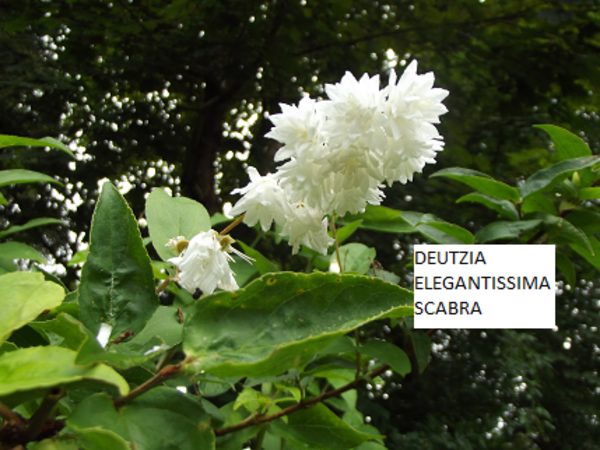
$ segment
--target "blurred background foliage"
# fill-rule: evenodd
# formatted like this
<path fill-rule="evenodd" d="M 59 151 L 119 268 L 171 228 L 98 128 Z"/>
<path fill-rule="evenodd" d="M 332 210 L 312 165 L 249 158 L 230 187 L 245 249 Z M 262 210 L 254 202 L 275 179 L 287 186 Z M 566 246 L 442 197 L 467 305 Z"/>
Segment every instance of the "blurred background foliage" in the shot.
<path fill-rule="evenodd" d="M 427 212 L 475 231 L 496 217 L 478 206 L 453 202 L 468 191 L 441 178 L 427 180 L 429 174 L 444 167 L 457 166 L 483 171 L 512 185 L 555 160 L 547 135 L 530 125 L 546 122 L 566 127 L 584 138 L 596 155 L 599 151 L 600 4 L 598 0 L 470 0 L 373 1 L 361 0 L 204 0 L 0 0 L 0 133 L 39 138 L 45 136 L 59 137 L 78 154 L 76 163 L 60 152 L 41 153 L 23 148 L 2 149 L 0 169 L 25 168 L 58 176 L 65 186 L 19 185 L 2 191 L 9 202 L 0 208 L 0 230 L 41 216 L 65 219 L 71 226 L 29 230 L 15 235 L 52 258 L 65 283 L 75 286 L 77 269 L 64 267 L 87 237 L 100 180 L 115 181 L 141 219 L 146 195 L 158 185 L 202 202 L 212 214 L 235 202 L 229 191 L 247 183 L 246 166 L 255 165 L 263 174 L 274 169 L 273 156 L 279 144 L 262 137 L 271 127 L 267 114 L 279 112 L 278 102 L 296 103 L 304 92 L 324 96 L 324 84 L 337 82 L 345 72 L 379 74 L 385 83 L 392 67 L 399 72 L 415 57 L 419 62 L 419 72 L 435 71 L 436 85 L 450 91 L 440 129 L 446 140 L 446 150 L 412 183 L 390 187 L 384 204 L 397 209 Z M 557 329 L 536 331 L 478 330 L 436 332 L 430 365 L 424 373 L 390 379 L 383 388 L 359 393 L 360 408 L 385 435 L 388 448 L 417 449 L 571 449 L 595 449 L 600 441 L 599 325 L 598 273 L 571 254 L 578 270 L 577 286 L 561 285 L 557 299 Z M 402 277 L 402 285 L 410 285 L 413 235 L 386 236 L 358 232 L 352 239 L 377 248 L 377 261 Z M 301 258 L 291 258 L 288 246 L 266 238 L 256 247 L 284 269 L 304 267 Z M 402 331 L 379 324 L 363 332 L 392 340 L 404 337 Z M 234 236 L 251 243 L 257 231 L 237 229 Z"/>

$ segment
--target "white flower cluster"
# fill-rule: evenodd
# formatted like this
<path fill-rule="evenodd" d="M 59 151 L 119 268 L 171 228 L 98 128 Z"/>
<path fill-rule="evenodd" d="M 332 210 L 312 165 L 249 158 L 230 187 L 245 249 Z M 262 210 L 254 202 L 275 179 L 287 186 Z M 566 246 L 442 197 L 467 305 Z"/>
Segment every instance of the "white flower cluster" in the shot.
<path fill-rule="evenodd" d="M 255 168 L 249 167 L 250 182 L 245 188 L 232 190 L 243 195 L 230 212 L 233 216 L 245 213 L 244 222 L 252 227 L 259 221 L 264 232 L 269 229 L 273 220 L 283 226 L 281 236 L 287 236 L 295 254 L 301 243 L 325 255 L 332 240 L 327 233 L 327 214 L 344 215 L 348 212 L 354 214 L 364 211 L 366 204 L 380 204 L 384 196 L 383 181 L 390 185 L 395 181 L 406 183 L 428 163 L 434 163 L 437 152 L 443 149 L 443 139 L 434 125 L 447 110 L 441 102 L 448 95 L 448 91 L 433 87 L 434 73 L 417 74 L 417 61 L 412 61 L 399 80 L 392 69 L 388 85 L 381 90 L 378 75 L 371 78 L 365 73 L 358 82 L 348 71 L 339 83 L 325 86 L 329 100 L 318 101 L 305 97 L 295 106 L 281 104 L 282 113 L 270 116 L 274 126 L 266 136 L 277 140 L 284 145 L 275 155 L 275 161 L 285 161 L 275 173 L 262 177 Z"/>

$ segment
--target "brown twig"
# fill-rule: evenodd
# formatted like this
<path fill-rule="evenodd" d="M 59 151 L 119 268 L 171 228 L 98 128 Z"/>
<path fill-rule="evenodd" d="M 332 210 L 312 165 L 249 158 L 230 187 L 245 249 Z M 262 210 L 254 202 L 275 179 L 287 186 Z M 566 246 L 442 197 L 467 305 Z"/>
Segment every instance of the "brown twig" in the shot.
<path fill-rule="evenodd" d="M 17 423 L 21 423 L 23 422 L 23 418 L 18 414 L 13 411 L 4 404 L 0 402 L 0 417 L 2 417 L 5 421 Z"/>
<path fill-rule="evenodd" d="M 66 394 L 66 389 L 60 387 L 50 389 L 44 398 L 40 406 L 29 420 L 25 434 L 25 442 L 33 441 L 43 429 L 51 414 L 59 400 Z"/>
<path fill-rule="evenodd" d="M 302 401 L 299 403 L 270 415 L 252 416 L 237 424 L 226 428 L 214 430 L 216 436 L 221 436 L 245 428 L 274 420 L 302 409 L 305 409 L 318 403 L 352 389 L 359 387 L 368 382 L 368 378 L 361 378 L 337 389 L 325 393 L 317 397 Z M 383 366 L 375 370 L 368 375 L 369 378 L 375 378 L 390 368 L 388 364 Z"/>
<path fill-rule="evenodd" d="M 116 408 L 120 408 L 132 400 L 169 379 L 174 378 L 180 374 L 182 364 L 166 366 L 158 372 L 158 373 L 148 380 L 134 389 L 124 396 L 113 400 L 113 403 Z"/>

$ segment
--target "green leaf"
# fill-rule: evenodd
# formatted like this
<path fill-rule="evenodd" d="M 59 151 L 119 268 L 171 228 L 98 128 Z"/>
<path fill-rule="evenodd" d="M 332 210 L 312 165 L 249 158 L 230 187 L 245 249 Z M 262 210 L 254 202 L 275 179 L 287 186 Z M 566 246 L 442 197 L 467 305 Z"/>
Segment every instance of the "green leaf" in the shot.
<path fill-rule="evenodd" d="M 479 243 L 483 243 L 501 239 L 516 239 L 524 232 L 534 229 L 542 223 L 542 220 L 537 219 L 535 220 L 527 220 L 510 222 L 506 221 L 499 221 L 491 223 L 478 231 L 475 235 L 475 240 Z"/>
<path fill-rule="evenodd" d="M 69 148 L 59 141 L 50 137 L 46 137 L 38 140 L 38 139 L 25 138 L 11 135 L 0 135 L 0 148 L 11 146 L 20 146 L 43 147 L 50 147 L 61 150 L 66 153 L 75 160 L 75 156 Z"/>
<path fill-rule="evenodd" d="M 0 238 L 4 238 L 10 235 L 33 228 L 48 225 L 59 225 L 68 226 L 68 224 L 62 220 L 51 218 L 37 218 L 29 221 L 23 225 L 18 225 L 12 226 L 4 230 L 0 231 Z"/>
<path fill-rule="evenodd" d="M 578 208 L 573 210 L 567 215 L 565 217 L 569 222 L 583 231 L 588 235 L 593 235 L 600 232 L 600 213 L 594 211 L 589 209 L 583 208 Z"/>
<path fill-rule="evenodd" d="M 556 258 L 555 262 L 557 267 L 563 275 L 568 285 L 574 288 L 576 281 L 576 272 L 573 264 L 567 256 L 561 252 L 557 251 L 556 254 Z M 591 253 L 588 254 L 593 257 Z"/>
<path fill-rule="evenodd" d="M 558 157 L 562 160 L 574 159 L 580 157 L 591 156 L 592 152 L 586 143 L 579 137 L 565 129 L 554 125 L 534 125 L 534 127 L 546 131 L 550 136 L 557 151 Z"/>
<path fill-rule="evenodd" d="M 198 388 L 203 397 L 214 397 L 222 394 L 230 390 L 235 390 L 235 385 L 240 379 L 240 377 L 219 378 L 214 376 L 209 373 L 205 373 L 200 375 L 196 375 L 194 378 L 198 384 Z"/>
<path fill-rule="evenodd" d="M 81 321 L 96 335 L 103 323 L 112 326 L 111 341 L 129 329 L 137 333 L 142 330 L 159 305 L 158 297 L 155 292 L 154 281 L 149 257 L 144 247 L 135 216 L 123 198 L 112 184 L 105 182 L 94 213 L 90 234 L 90 252 L 82 270 L 81 282 L 78 290 Z"/>
<path fill-rule="evenodd" d="M 574 172 L 594 165 L 600 162 L 599 156 L 593 156 L 589 157 L 584 157 L 562 161 L 547 168 L 545 168 L 531 175 L 520 188 L 521 195 L 524 199 L 530 195 L 553 186 L 565 179 Z"/>
<path fill-rule="evenodd" d="M 278 268 L 269 260 L 258 251 L 240 241 L 236 241 L 242 248 L 245 254 L 255 260 L 253 263 L 260 275 L 264 275 L 264 274 L 278 271 Z"/>
<path fill-rule="evenodd" d="M 27 447 L 31 450 L 79 450 L 79 448 L 72 439 L 68 439 L 62 440 L 53 438 L 51 439 L 45 439 L 36 443 L 31 447 Z"/>
<path fill-rule="evenodd" d="M 169 240 L 181 236 L 189 240 L 201 232 L 208 231 L 211 227 L 211 219 L 203 205 L 191 199 L 183 197 L 170 197 L 161 187 L 153 190 L 146 200 L 146 215 L 150 235 L 153 244 L 158 254 L 164 261 L 177 256 L 171 247 L 166 245 Z"/>
<path fill-rule="evenodd" d="M 303 377 L 327 371 L 334 370 L 341 368 L 346 369 L 356 369 L 356 358 L 352 360 L 343 356 L 330 355 L 326 355 L 311 362 L 304 368 Z"/>
<path fill-rule="evenodd" d="M 544 228 L 550 233 L 551 243 L 573 243 L 585 248 L 593 254 L 594 252 L 591 246 L 588 238 L 584 232 L 573 225 L 567 220 L 557 216 L 543 213 L 535 213 L 531 216 L 542 219 Z"/>
<path fill-rule="evenodd" d="M 8 202 L 4 196 L 3 196 L 1 192 L 0 195 L 0 205 L 4 205 L 8 204 Z"/>
<path fill-rule="evenodd" d="M 339 249 L 340 256 L 342 261 L 342 265 L 344 272 L 356 272 L 364 276 L 371 267 L 376 256 L 376 250 L 361 243 L 351 243 L 341 246 Z M 337 256 L 335 252 L 331 257 L 332 262 L 337 261 Z"/>
<path fill-rule="evenodd" d="M 318 404 L 308 409 L 298 411 L 288 416 L 287 424 L 281 419 L 273 422 L 270 428 L 272 432 L 287 440 L 292 444 L 301 448 L 309 448 L 313 450 L 345 450 L 353 448 L 369 440 L 382 438 L 382 436 L 363 433 L 349 426 L 332 412 L 324 404 Z"/>
<path fill-rule="evenodd" d="M 235 292 L 220 292 L 206 297 L 196 304 L 184 327 L 184 352 L 195 360 L 190 368 L 194 374 L 204 370 L 223 377 L 242 376 L 267 376 L 276 375 L 288 369 L 302 366 L 316 353 L 339 337 L 364 324 L 380 318 L 405 316 L 413 314 L 413 300 L 411 292 L 398 286 L 385 283 L 378 279 L 361 276 L 315 273 L 311 275 L 281 272 L 264 276 Z"/>
<path fill-rule="evenodd" d="M 414 352 L 417 362 L 419 373 L 423 373 L 429 361 L 429 357 L 431 353 L 432 345 L 430 337 L 424 332 L 420 330 L 413 330 L 410 332 L 410 336 L 413 346 Z"/>
<path fill-rule="evenodd" d="M 250 427 L 244 428 L 234 433 L 229 433 L 223 436 L 218 437 L 216 443 L 216 448 L 219 450 L 239 450 L 244 448 L 243 444 L 257 434 L 260 429 L 259 425 Z M 220 426 L 223 428 L 237 424 L 248 417 L 249 413 L 244 409 L 233 410 L 234 402 L 230 402 L 219 409 L 220 416 L 226 418 L 225 422 Z"/>
<path fill-rule="evenodd" d="M 355 231 L 359 228 L 363 221 L 361 220 L 356 220 L 346 225 L 341 227 L 337 231 L 338 244 L 342 245 L 341 244 L 354 234 Z M 329 233 L 330 237 L 333 237 L 332 233 L 330 230 Z"/>
<path fill-rule="evenodd" d="M 211 228 L 222 223 L 225 223 L 233 221 L 233 219 L 229 218 L 224 215 L 220 213 L 216 213 L 210 218 Z"/>
<path fill-rule="evenodd" d="M 111 431 L 98 428 L 90 428 L 82 430 L 75 430 L 75 435 L 77 438 L 79 443 L 83 448 L 85 450 L 129 450 L 132 448 L 128 445 L 127 441 L 117 434 Z"/>
<path fill-rule="evenodd" d="M 588 200 L 599 199 L 600 197 L 600 187 L 586 187 L 588 188 L 583 188 L 579 190 L 578 195 L 579 199 L 582 200 Z"/>
<path fill-rule="evenodd" d="M 49 176 L 42 173 L 29 170 L 19 169 L 12 169 L 10 170 L 4 170 L 0 171 L 0 186 L 4 186 L 14 184 L 32 183 L 37 182 L 54 183 L 62 186 L 63 183 Z"/>
<path fill-rule="evenodd" d="M 258 271 L 256 266 L 244 260 L 238 255 L 233 255 L 234 262 L 230 264 L 230 267 L 234 273 L 234 277 L 238 286 L 243 287 L 251 280 L 258 276 Z M 261 267 L 264 269 L 269 266 L 263 265 Z"/>
<path fill-rule="evenodd" d="M 42 312 L 59 306 L 66 295 L 63 290 L 58 284 L 45 281 L 42 273 L 18 272 L 0 275 L 0 292 L 4 293 L 0 297 L 0 339 L 0 343 L 4 342 L 13 331 L 21 327 L 37 317 Z"/>
<path fill-rule="evenodd" d="M 44 389 L 56 386 L 63 385 L 68 389 L 70 384 L 74 384 L 73 388 L 80 386 L 82 381 L 90 387 L 101 388 L 116 387 L 123 396 L 129 392 L 129 387 L 126 381 L 113 369 L 101 364 L 90 366 L 82 366 L 75 363 L 77 352 L 67 348 L 46 346 L 47 347 L 37 347 L 23 348 L 12 352 L 6 353 L 0 357 L 0 398 L 17 394 L 24 397 L 31 396 L 35 397 L 45 395 Z"/>
<path fill-rule="evenodd" d="M 47 259 L 38 251 L 28 245 L 18 242 L 0 243 L 0 257 L 11 261 L 17 259 L 23 259 L 35 261 L 45 264 L 47 263 Z"/>
<path fill-rule="evenodd" d="M 360 228 L 393 233 L 413 233 L 416 231 L 414 227 L 420 220 L 423 214 L 416 212 L 405 212 L 396 210 L 382 206 L 367 205 L 365 212 L 357 215 L 347 215 L 343 218 L 345 223 L 351 223 L 358 220 L 362 220 Z"/>
<path fill-rule="evenodd" d="M 429 214 L 424 214 L 421 221 L 416 227 L 418 231 L 426 237 L 439 244 L 473 244 L 474 240 L 472 233 L 465 229 L 457 225 L 443 221 Z"/>
<path fill-rule="evenodd" d="M 555 207 L 553 202 L 546 196 L 540 192 L 538 192 L 528 196 L 524 200 L 521 206 L 521 210 L 522 214 L 527 214 L 533 212 L 544 212 L 549 214 L 556 215 L 557 213 L 556 207 Z"/>
<path fill-rule="evenodd" d="M 598 270 L 600 270 L 600 242 L 593 236 L 588 236 L 589 241 L 593 251 L 593 253 L 586 248 L 575 244 L 570 244 L 571 248 L 581 255 L 584 258 L 594 267 Z"/>
<path fill-rule="evenodd" d="M 463 183 L 483 193 L 493 197 L 506 200 L 519 201 L 520 199 L 519 191 L 515 188 L 494 179 L 490 176 L 481 172 L 458 167 L 449 168 L 443 169 L 431 175 L 430 177 L 446 177 Z"/>
<path fill-rule="evenodd" d="M 84 365 L 88 364 L 81 358 L 96 353 L 104 353 L 102 349 L 91 332 L 85 328 L 83 324 L 68 314 L 62 313 L 57 315 L 54 319 L 40 322 L 31 322 L 29 326 L 39 332 L 49 331 L 64 339 L 59 346 L 68 348 L 78 353 L 77 364 Z"/>
<path fill-rule="evenodd" d="M 500 199 L 477 192 L 474 192 L 461 197 L 455 203 L 471 202 L 483 204 L 484 206 L 497 212 L 502 216 L 511 220 L 518 220 L 518 213 L 513 203 L 507 200 Z"/>
<path fill-rule="evenodd" d="M 365 343 L 364 345 L 357 347 L 358 351 L 361 353 L 377 359 L 381 362 L 388 365 L 396 372 L 403 376 L 411 372 L 411 364 L 409 359 L 405 352 L 395 345 L 384 341 L 372 340 Z"/>
<path fill-rule="evenodd" d="M 85 262 L 89 253 L 89 248 L 79 250 L 71 259 L 67 264 L 67 266 L 72 267 L 78 264 L 86 263 Z"/>
<path fill-rule="evenodd" d="M 234 410 L 236 410 L 243 406 L 250 412 L 254 412 L 267 405 L 271 403 L 271 400 L 260 392 L 254 389 L 250 388 L 245 388 L 238 396 L 234 403 Z"/>
<path fill-rule="evenodd" d="M 67 420 L 67 425 L 76 430 L 102 429 L 112 431 L 135 446 L 136 450 L 154 450 L 175 449 L 182 450 L 215 449 L 215 439 L 208 416 L 198 401 L 173 389 L 165 387 L 157 387 L 135 399 L 116 411 L 109 397 L 104 394 L 95 394 L 83 400 Z"/>

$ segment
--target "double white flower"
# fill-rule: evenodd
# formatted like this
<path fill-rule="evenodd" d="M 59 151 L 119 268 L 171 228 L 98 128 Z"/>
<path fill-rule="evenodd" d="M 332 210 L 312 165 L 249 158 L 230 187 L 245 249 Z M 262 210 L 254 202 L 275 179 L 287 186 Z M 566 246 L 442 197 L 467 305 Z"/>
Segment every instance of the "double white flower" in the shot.
<path fill-rule="evenodd" d="M 235 261 L 229 254 L 232 249 L 229 244 L 230 236 L 221 236 L 213 229 L 194 236 L 189 242 L 186 249 L 177 257 L 168 260 L 178 267 L 179 272 L 176 279 L 187 292 L 194 293 L 199 288 L 202 293 L 211 294 L 217 287 L 225 290 L 235 290 L 239 288 L 235 280 L 228 261 Z M 175 249 L 179 247 L 184 238 L 179 237 L 167 243 Z"/>
<path fill-rule="evenodd" d="M 340 215 L 363 212 L 367 203 L 377 205 L 384 199 L 383 183 L 412 181 L 413 174 L 421 171 L 426 164 L 435 162 L 436 152 L 443 150 L 444 141 L 434 125 L 447 110 L 441 102 L 448 94 L 448 90 L 433 88 L 434 74 L 417 75 L 417 61 L 412 61 L 399 80 L 392 69 L 388 86 L 380 89 L 379 76 L 370 77 L 366 74 L 357 81 L 349 71 L 336 85 L 325 85 L 329 99 L 318 102 L 305 96 L 297 106 L 281 104 L 282 113 L 270 116 L 274 126 L 266 136 L 277 140 L 284 145 L 275 155 L 275 161 L 285 161 L 274 174 L 261 177 L 254 168 L 249 167 L 250 183 L 245 187 L 231 192 L 244 194 L 231 211 L 234 216 L 246 212 L 244 222 L 251 226 L 260 221 L 263 231 L 269 229 L 273 220 L 283 226 L 282 236 L 287 236 L 295 254 L 301 243 L 325 255 L 333 241 L 327 234 L 327 214 L 334 213 Z"/>

